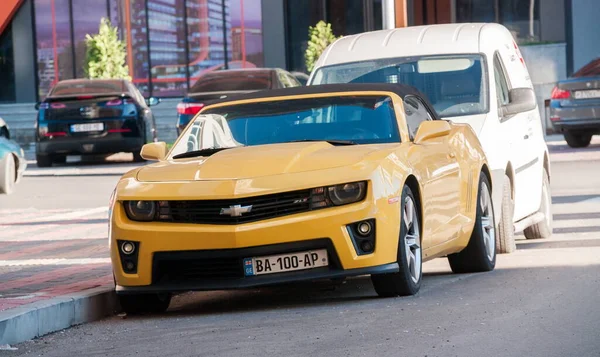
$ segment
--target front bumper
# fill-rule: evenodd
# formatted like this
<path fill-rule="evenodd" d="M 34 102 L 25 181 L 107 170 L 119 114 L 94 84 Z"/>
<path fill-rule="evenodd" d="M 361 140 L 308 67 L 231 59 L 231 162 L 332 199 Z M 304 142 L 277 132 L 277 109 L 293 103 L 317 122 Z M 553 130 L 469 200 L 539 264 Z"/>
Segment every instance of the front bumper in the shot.
<path fill-rule="evenodd" d="M 110 235 L 111 255 L 118 293 L 233 289 L 269 285 L 296 281 L 325 279 L 370 274 L 398 272 L 397 257 L 399 229 L 399 205 L 388 205 L 383 209 L 367 200 L 360 203 L 308 212 L 261 221 L 237 225 L 180 224 L 159 222 L 143 223 L 129 221 L 121 204 L 117 203 L 112 212 Z M 245 277 L 242 263 L 244 258 L 308 251 L 316 249 L 328 249 L 329 267 L 289 272 Z M 358 255 L 346 226 L 366 219 L 375 219 L 375 251 L 370 254 Z M 118 250 L 117 239 L 139 242 L 137 273 L 125 273 Z M 189 270 L 165 274 L 159 267 L 166 261 L 176 262 L 189 261 Z M 210 274 L 201 273 L 190 276 L 190 270 L 207 268 L 215 272 Z"/>
<path fill-rule="evenodd" d="M 40 141 L 36 143 L 36 153 L 39 155 L 50 155 L 54 154 L 69 155 L 111 154 L 121 152 L 132 152 L 140 149 L 145 143 L 141 137 L 125 137 L 119 133 L 115 133 L 100 137 L 66 137 Z"/>

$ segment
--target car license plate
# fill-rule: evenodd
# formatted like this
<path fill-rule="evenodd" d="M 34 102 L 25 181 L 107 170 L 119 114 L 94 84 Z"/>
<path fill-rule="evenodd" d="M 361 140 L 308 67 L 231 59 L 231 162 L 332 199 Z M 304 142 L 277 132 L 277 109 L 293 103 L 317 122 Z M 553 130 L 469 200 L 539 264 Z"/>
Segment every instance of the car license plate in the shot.
<path fill-rule="evenodd" d="M 87 123 L 85 124 L 77 124 L 71 125 L 71 132 L 86 132 L 103 131 L 104 129 L 104 124 L 102 123 Z"/>
<path fill-rule="evenodd" d="M 288 254 L 268 256 L 247 258 L 243 260 L 245 276 L 251 276 L 276 273 L 300 270 L 310 269 L 328 266 L 328 257 L 326 248 L 321 250 L 309 251 Z"/>
<path fill-rule="evenodd" d="M 585 99 L 596 98 L 600 98 L 600 90 L 585 90 L 583 91 L 575 91 L 574 94 L 574 98 L 577 99 Z"/>

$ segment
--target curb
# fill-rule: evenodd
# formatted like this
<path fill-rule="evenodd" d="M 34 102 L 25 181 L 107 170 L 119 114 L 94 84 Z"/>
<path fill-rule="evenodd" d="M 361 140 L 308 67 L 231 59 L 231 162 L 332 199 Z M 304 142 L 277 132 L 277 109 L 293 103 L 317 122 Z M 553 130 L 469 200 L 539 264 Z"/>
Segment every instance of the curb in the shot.
<path fill-rule="evenodd" d="M 98 320 L 111 314 L 117 310 L 118 304 L 115 292 L 113 287 L 100 287 L 77 293 L 62 296 L 34 303 L 0 312 L 0 345 L 21 343 L 41 336 L 77 325 Z"/>

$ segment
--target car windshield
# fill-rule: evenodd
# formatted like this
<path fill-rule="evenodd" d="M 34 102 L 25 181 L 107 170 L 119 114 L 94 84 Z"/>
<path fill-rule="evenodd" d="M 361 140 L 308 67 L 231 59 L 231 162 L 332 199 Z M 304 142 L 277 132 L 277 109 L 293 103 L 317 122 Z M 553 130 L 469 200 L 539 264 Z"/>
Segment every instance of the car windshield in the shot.
<path fill-rule="evenodd" d="M 323 67 L 317 70 L 311 83 L 313 85 L 343 83 L 401 83 L 415 87 L 427 96 L 438 113 L 443 117 L 448 117 L 481 114 L 488 112 L 488 89 L 484 74 L 485 68 L 483 57 L 479 55 L 454 55 L 450 56 L 436 56 L 392 58 L 364 61 Z"/>
<path fill-rule="evenodd" d="M 58 83 L 54 88 L 49 96 L 85 95 L 103 94 L 112 93 L 117 93 L 125 91 L 126 89 L 122 81 L 106 81 L 102 80 L 98 81 L 93 80 L 91 81 L 79 81 Z"/>
<path fill-rule="evenodd" d="M 265 71 L 251 70 L 247 71 L 239 70 L 222 70 L 210 72 L 200 78 L 190 89 L 190 93 L 212 92 L 229 91 L 244 91 L 270 89 L 272 86 L 271 75 L 271 71 Z"/>
<path fill-rule="evenodd" d="M 189 152 L 210 148 L 245 146 L 302 141 L 332 141 L 332 143 L 359 144 L 391 143 L 400 141 L 398 128 L 392 101 L 390 96 L 347 96 L 301 99 L 281 100 L 226 106 L 207 110 L 195 118 L 193 122 L 182 134 L 172 151 L 170 157 Z"/>

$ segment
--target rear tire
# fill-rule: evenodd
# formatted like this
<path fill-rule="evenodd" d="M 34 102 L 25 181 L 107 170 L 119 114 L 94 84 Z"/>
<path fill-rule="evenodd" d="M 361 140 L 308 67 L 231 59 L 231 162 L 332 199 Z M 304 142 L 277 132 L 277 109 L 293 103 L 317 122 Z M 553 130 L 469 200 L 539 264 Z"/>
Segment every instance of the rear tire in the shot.
<path fill-rule="evenodd" d="M 380 297 L 389 297 L 415 295 L 419 290 L 421 285 L 422 275 L 422 255 L 420 233 L 420 210 L 410 188 L 405 185 L 403 190 L 401 204 L 400 234 L 397 258 L 397 262 L 399 266 L 399 271 L 395 273 L 372 275 L 371 278 L 375 290 Z"/>
<path fill-rule="evenodd" d="M 524 234 L 527 239 L 536 239 L 547 238 L 552 235 L 552 230 L 553 220 L 551 206 L 551 196 L 550 185 L 548 175 L 544 168 L 543 178 L 542 193 L 542 198 L 540 207 L 539 211 L 545 215 L 545 219 L 529 227 L 524 230 Z"/>
<path fill-rule="evenodd" d="M 46 155 L 42 155 L 36 154 L 36 162 L 38 167 L 42 168 L 51 167 L 53 163 L 52 159 L 50 156 Z"/>
<path fill-rule="evenodd" d="M 133 156 L 133 161 L 137 163 L 143 162 L 147 161 L 141 156 L 141 149 L 132 152 Z"/>
<path fill-rule="evenodd" d="M 573 148 L 583 148 L 589 146 L 592 136 L 591 134 L 579 132 L 568 131 L 563 134 L 568 145 Z"/>
<path fill-rule="evenodd" d="M 150 294 L 118 295 L 119 302 L 123 311 L 129 314 L 161 313 L 166 311 L 168 309 L 171 299 L 171 294 L 165 294 Z"/>
<path fill-rule="evenodd" d="M 3 160 L 0 161 L 0 194 L 10 194 L 14 191 L 14 187 L 16 180 L 16 165 L 14 157 L 11 153 L 8 153 Z"/>
<path fill-rule="evenodd" d="M 476 207 L 477 205 L 475 224 L 467 247 L 459 253 L 449 255 L 448 258 L 451 268 L 454 273 L 467 273 L 492 271 L 495 267 L 496 259 L 496 240 L 495 219 L 492 201 L 490 185 L 487 177 L 482 172 L 480 179 Z"/>
<path fill-rule="evenodd" d="M 498 230 L 498 234 L 496 234 L 496 248 L 497 254 L 511 253 L 516 250 L 516 246 L 514 234 L 514 224 L 513 220 L 514 214 L 514 200 L 512 196 L 512 187 L 510 178 L 505 174 L 503 184 L 503 189 L 501 211 L 501 215 Z"/>
<path fill-rule="evenodd" d="M 53 163 L 60 164 L 65 164 L 67 159 L 66 155 L 57 155 L 53 157 L 52 158 Z"/>

